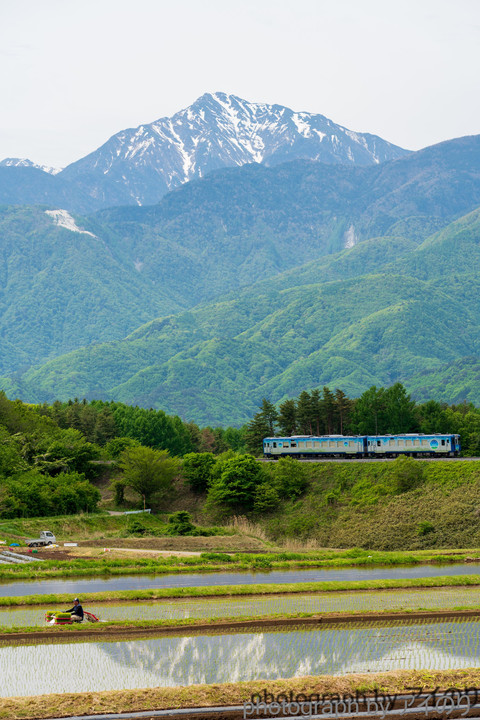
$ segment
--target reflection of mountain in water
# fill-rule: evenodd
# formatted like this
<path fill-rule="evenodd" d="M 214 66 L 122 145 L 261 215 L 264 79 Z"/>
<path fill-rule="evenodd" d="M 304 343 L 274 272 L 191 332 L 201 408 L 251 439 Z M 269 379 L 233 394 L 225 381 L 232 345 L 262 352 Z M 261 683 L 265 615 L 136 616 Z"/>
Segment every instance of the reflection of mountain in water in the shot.
<path fill-rule="evenodd" d="M 267 679 L 308 675 L 337 674 L 406 668 L 442 669 L 480 666 L 478 650 L 480 635 L 480 621 L 412 625 L 393 627 L 374 627 L 331 629 L 168 638 L 103 644 L 99 646 L 108 657 L 126 668 L 139 669 L 156 677 L 160 686 L 231 682 L 258 678 Z"/>

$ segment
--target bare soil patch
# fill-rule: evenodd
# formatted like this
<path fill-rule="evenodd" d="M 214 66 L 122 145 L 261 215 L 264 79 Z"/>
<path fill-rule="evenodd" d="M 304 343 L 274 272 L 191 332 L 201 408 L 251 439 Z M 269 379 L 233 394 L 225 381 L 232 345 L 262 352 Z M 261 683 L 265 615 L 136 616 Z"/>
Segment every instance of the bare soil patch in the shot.
<path fill-rule="evenodd" d="M 269 551 L 278 552 L 277 548 L 267 545 L 260 539 L 238 535 L 226 535 L 222 536 L 192 537 L 186 536 L 135 537 L 125 538 L 92 539 L 79 542 L 79 547 L 107 547 L 160 550 L 173 552 L 177 551 L 218 552 L 259 552 L 264 553 Z"/>

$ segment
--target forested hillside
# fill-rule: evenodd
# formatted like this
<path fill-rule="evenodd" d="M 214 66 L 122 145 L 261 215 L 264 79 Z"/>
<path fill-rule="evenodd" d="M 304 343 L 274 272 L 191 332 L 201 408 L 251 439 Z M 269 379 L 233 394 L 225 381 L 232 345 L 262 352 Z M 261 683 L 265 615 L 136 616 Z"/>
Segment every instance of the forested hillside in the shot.
<path fill-rule="evenodd" d="M 71 217 L 68 213 L 37 208 L 0 208 L 0 330 L 3 340 L 0 350 L 0 374 L 15 374 L 16 381 L 27 368 L 75 348 L 125 337 L 143 322 L 222 297 L 226 293 L 294 269 L 287 281 L 289 285 L 338 279 L 377 272 L 455 218 L 480 205 L 480 138 L 474 137 L 450 141 L 391 162 L 364 169 L 299 160 L 272 168 L 255 164 L 216 172 L 201 180 L 192 182 L 167 195 L 157 206 L 109 209 L 90 217 Z M 329 257 L 328 265 L 312 266 L 310 276 L 304 264 L 351 247 L 366 239 L 372 242 L 363 254 L 337 264 L 337 257 Z M 2 168 L 6 170 L 37 172 L 52 177 L 34 168 Z M 227 326 L 221 337 L 230 335 Z"/>
<path fill-rule="evenodd" d="M 478 321 L 479 282 L 474 271 L 480 251 L 480 210 L 451 224 L 419 245 L 400 238 L 382 238 L 359 243 L 352 248 L 259 283 L 216 302 L 146 324 L 120 342 L 95 345 L 54 360 L 37 369 L 28 370 L 18 383 L 3 381 L 9 392 L 41 401 L 74 396 L 109 399 L 161 408 L 202 424 L 244 424 L 264 396 L 275 402 L 299 393 L 302 389 L 321 386 L 340 387 L 349 395 L 356 396 L 372 385 L 381 386 L 398 382 L 418 384 L 419 373 L 444 371 L 445 364 L 478 357 L 480 340 Z M 454 398 L 442 396 L 445 401 L 468 399 L 479 404 L 478 385 L 464 382 L 461 375 L 455 383 Z"/>
<path fill-rule="evenodd" d="M 258 439 L 273 432 L 370 432 L 377 428 L 381 432 L 460 432 L 465 454 L 480 452 L 480 411 L 472 405 L 448 406 L 431 401 L 418 405 L 410 399 L 401 385 L 390 388 L 371 388 L 355 401 L 340 391 L 314 390 L 284 401 L 278 409 L 265 399 L 260 410 L 244 430 L 199 427 L 163 413 L 117 403 L 74 401 L 33 406 L 10 401 L 0 392 L 0 516 L 1 520 L 93 513 L 100 507 L 119 510 L 142 507 L 145 501 L 164 518 L 135 518 L 123 527 L 126 534 L 198 535 L 226 532 L 218 528 L 199 528 L 194 524 L 230 523 L 234 516 L 247 516 L 251 533 L 258 523 L 260 533 L 277 542 L 313 540 L 322 546 L 392 549 L 472 546 L 479 539 L 478 496 L 480 473 L 478 461 L 425 462 L 403 457 L 388 462 L 304 463 L 285 457 L 274 463 L 263 463 L 244 453 L 244 441 L 255 453 L 262 449 Z M 95 526 L 106 528 L 101 516 Z M 193 522 L 186 508 L 194 511 Z"/>

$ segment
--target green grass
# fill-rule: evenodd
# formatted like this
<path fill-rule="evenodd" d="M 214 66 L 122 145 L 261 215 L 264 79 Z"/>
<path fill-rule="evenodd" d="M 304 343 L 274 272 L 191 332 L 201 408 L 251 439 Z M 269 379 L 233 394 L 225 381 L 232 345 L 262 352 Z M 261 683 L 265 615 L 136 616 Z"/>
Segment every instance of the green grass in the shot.
<path fill-rule="evenodd" d="M 382 551 L 409 550 L 414 554 L 421 550 L 474 547 L 480 545 L 480 461 L 440 462 L 416 462 L 422 469 L 420 481 L 408 492 L 398 491 L 396 461 L 373 463 L 306 463 L 309 482 L 307 491 L 298 501 L 283 503 L 279 510 L 260 522 L 272 541 L 279 542 L 289 539 L 300 541 L 310 539 L 325 547 L 360 547 Z M 421 529 L 427 520 L 432 530 L 424 535 Z"/>

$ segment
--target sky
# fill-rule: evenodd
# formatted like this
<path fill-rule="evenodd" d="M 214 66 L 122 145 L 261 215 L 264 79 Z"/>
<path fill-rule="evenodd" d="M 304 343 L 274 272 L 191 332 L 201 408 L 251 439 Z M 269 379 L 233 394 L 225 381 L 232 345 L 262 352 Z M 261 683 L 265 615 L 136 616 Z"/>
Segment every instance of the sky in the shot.
<path fill-rule="evenodd" d="M 41 164 L 62 167 L 96 149 L 117 131 L 168 116 L 189 105 L 204 92 L 227 91 L 250 101 L 277 103 L 299 111 L 317 112 L 353 130 L 373 133 L 412 151 L 450 138 L 480 133 L 480 0 L 134 0 L 0 0 L 0 157 L 25 157 Z"/>

